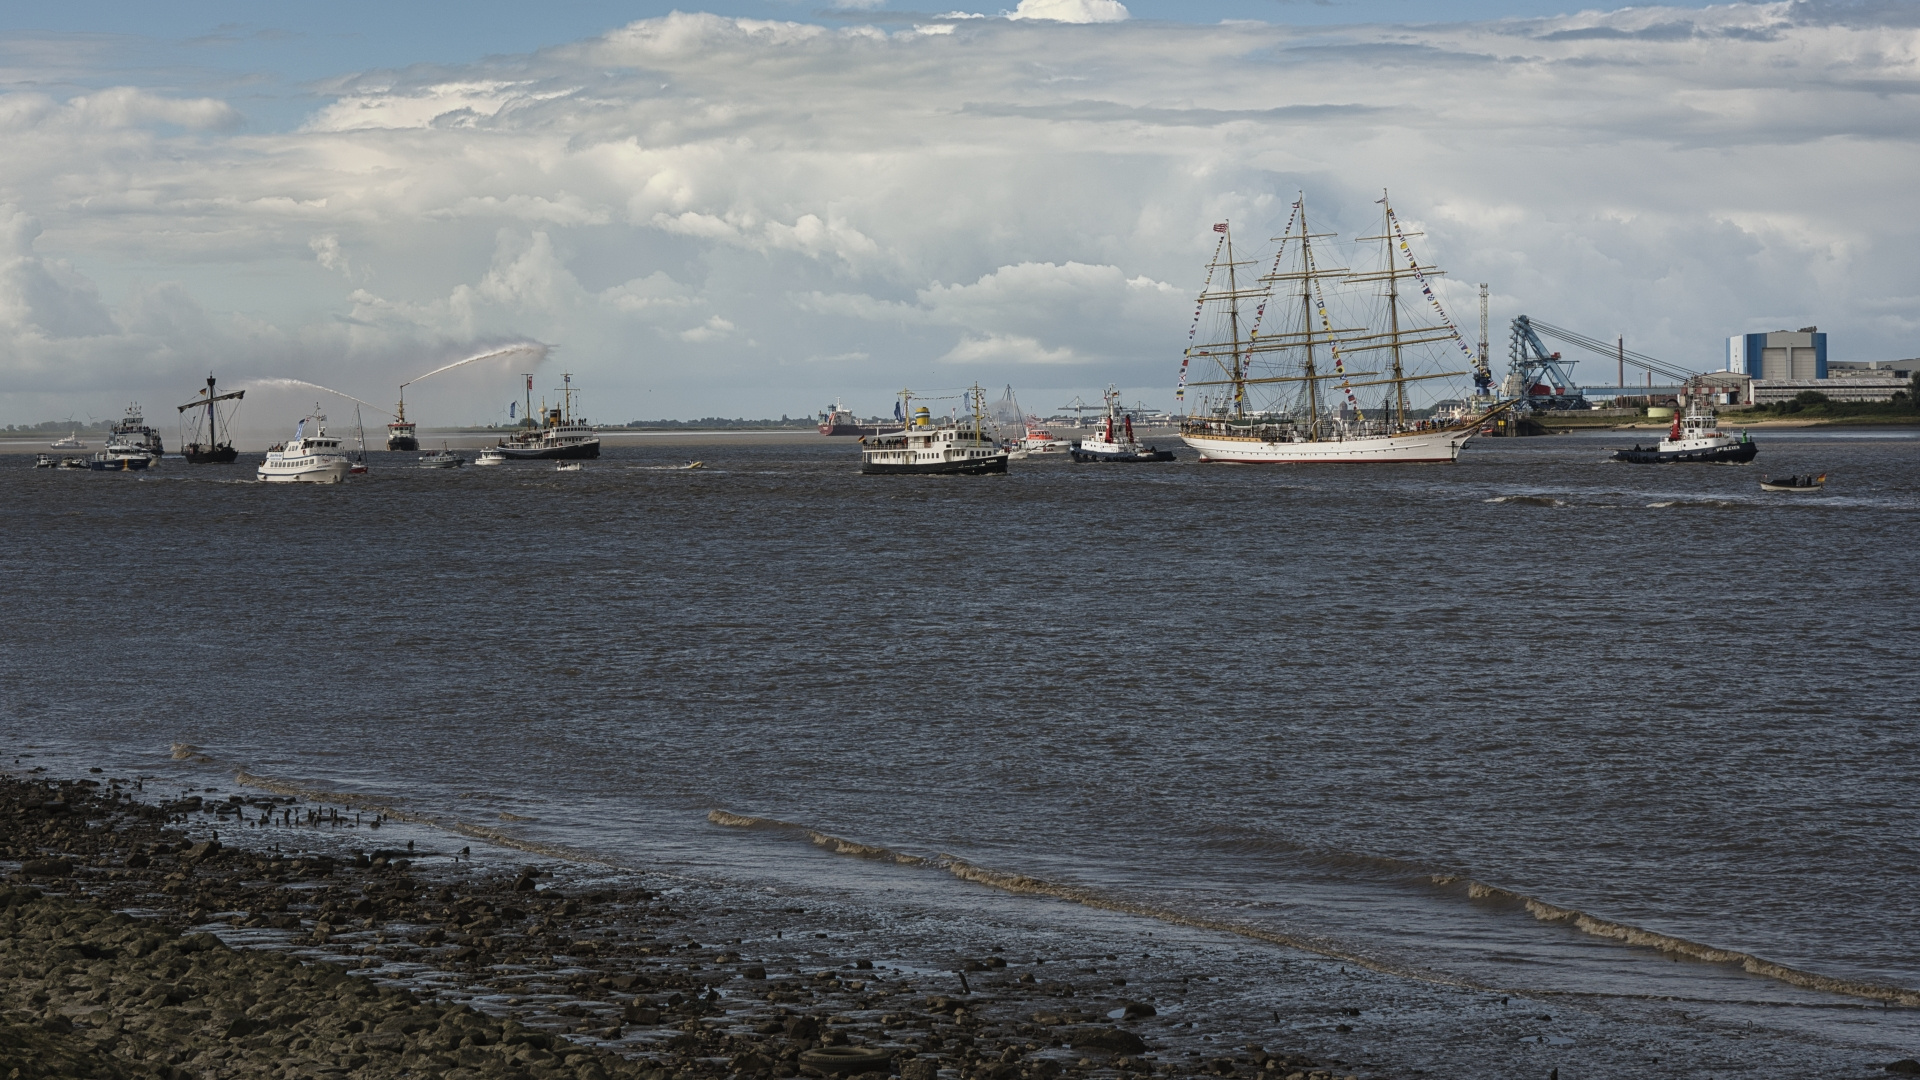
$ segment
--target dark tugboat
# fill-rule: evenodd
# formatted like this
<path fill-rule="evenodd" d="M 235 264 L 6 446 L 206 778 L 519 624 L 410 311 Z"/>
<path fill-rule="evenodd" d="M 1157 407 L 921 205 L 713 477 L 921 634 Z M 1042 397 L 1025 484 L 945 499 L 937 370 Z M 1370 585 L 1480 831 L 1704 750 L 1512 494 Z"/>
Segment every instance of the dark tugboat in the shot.
<path fill-rule="evenodd" d="M 1614 451 L 1613 460 L 1632 463 L 1745 463 L 1753 461 L 1759 448 L 1744 432 L 1738 437 L 1723 433 L 1717 428 L 1717 414 L 1710 407 L 1696 405 L 1686 408 L 1684 417 L 1676 413 L 1667 438 L 1652 448 L 1636 447 Z"/>
<path fill-rule="evenodd" d="M 194 431 L 191 439 L 182 448 L 181 455 L 188 463 L 197 464 L 217 463 L 222 464 L 233 463 L 237 457 L 237 451 L 231 442 L 231 432 L 226 443 L 219 440 L 217 431 L 218 415 L 216 403 L 223 401 L 238 401 L 244 397 L 244 390 L 223 394 L 216 394 L 215 378 L 210 373 L 205 390 L 200 391 L 201 399 L 177 407 L 182 415 L 189 410 L 205 409 L 206 441 L 200 442 L 199 418 L 197 414 L 194 419 Z"/>
<path fill-rule="evenodd" d="M 406 420 L 404 413 L 404 385 L 394 421 L 387 425 L 389 433 L 387 443 L 387 450 L 411 452 L 419 449 L 415 424 Z"/>

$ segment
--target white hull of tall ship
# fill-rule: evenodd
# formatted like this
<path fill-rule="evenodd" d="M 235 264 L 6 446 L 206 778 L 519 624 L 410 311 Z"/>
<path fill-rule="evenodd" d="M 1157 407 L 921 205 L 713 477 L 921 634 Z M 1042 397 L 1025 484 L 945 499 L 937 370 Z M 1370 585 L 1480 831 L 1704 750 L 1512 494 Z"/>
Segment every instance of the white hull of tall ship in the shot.
<path fill-rule="evenodd" d="M 1286 464 L 1341 463 L 1453 463 L 1477 430 L 1473 425 L 1386 435 L 1367 435 L 1311 441 L 1273 441 L 1256 436 L 1237 436 L 1217 434 L 1182 434 L 1182 441 L 1200 453 L 1201 462 Z"/>

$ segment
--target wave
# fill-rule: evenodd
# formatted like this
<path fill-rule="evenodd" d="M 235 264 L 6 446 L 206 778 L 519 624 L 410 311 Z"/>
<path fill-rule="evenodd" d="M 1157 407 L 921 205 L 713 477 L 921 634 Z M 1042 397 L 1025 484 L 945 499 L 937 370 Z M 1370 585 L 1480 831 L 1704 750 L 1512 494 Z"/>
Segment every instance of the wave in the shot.
<path fill-rule="evenodd" d="M 1746 505 L 1737 501 L 1718 499 L 1673 499 L 1646 504 L 1646 508 L 1686 508 L 1731 509 Z"/>
<path fill-rule="evenodd" d="M 1468 897 L 1475 900 L 1497 900 L 1523 908 L 1541 922 L 1568 925 L 1585 933 L 1704 962 L 1738 966 L 1749 973 L 1804 988 L 1908 1006 L 1920 1006 L 1920 991 L 1886 984 L 1828 976 L 1768 960 L 1743 951 L 1726 949 L 1600 917 L 1575 909 L 1555 905 L 1524 894 L 1468 878 L 1435 874 L 1430 880 L 1437 885 L 1465 884 Z"/>
<path fill-rule="evenodd" d="M 805 836 L 811 843 L 837 854 L 899 863 L 905 865 L 922 865 L 928 862 L 926 858 L 894 851 L 884 847 L 857 842 L 834 836 L 800 825 L 775 819 L 738 814 L 715 808 L 707 813 L 707 820 L 713 824 L 736 828 L 756 828 L 788 831 Z"/>
<path fill-rule="evenodd" d="M 841 839 L 798 824 L 716 810 L 709 812 L 707 820 L 721 825 L 783 829 L 837 853 L 941 869 L 962 880 L 1016 894 L 1044 896 L 1095 908 L 1146 917 L 1171 924 L 1216 931 L 1325 956 L 1378 972 L 1426 982 L 1489 991 L 1512 991 L 1467 978 L 1397 965 L 1319 937 L 1277 931 L 1231 920 L 1206 917 L 1105 894 L 1095 889 L 984 867 L 949 854 L 921 858 L 884 847 Z M 1566 925 L 1586 933 L 1704 962 L 1735 965 L 1749 973 L 1807 989 L 1908 1006 L 1920 1006 L 1920 991 L 1891 985 L 1829 976 L 1796 968 L 1741 951 L 1725 949 L 1599 917 L 1459 875 L 1431 873 L 1425 879 L 1435 886 L 1464 885 L 1469 899 L 1501 901 L 1524 908 L 1539 921 Z M 1324 860 L 1360 864 L 1379 869 L 1414 865 L 1400 860 L 1351 855 L 1329 859 Z"/>
<path fill-rule="evenodd" d="M 1483 502 L 1495 504 L 1509 504 L 1533 506 L 1564 507 L 1568 505 L 1565 501 L 1553 497 L 1538 495 L 1509 495 L 1486 498 Z"/>
<path fill-rule="evenodd" d="M 983 867 L 952 855 L 916 856 L 881 846 L 845 840 L 798 824 L 715 809 L 706 816 L 711 823 L 733 827 L 783 830 L 836 853 L 943 870 L 962 880 L 1016 894 L 1050 897 L 1092 908 L 1145 917 L 1170 924 L 1222 932 L 1332 958 L 1370 970 L 1429 983 L 1492 991 L 1495 987 L 1466 978 L 1396 965 L 1321 938 L 1272 930 L 1230 920 L 1211 918 L 1108 895 L 1087 887 L 1060 883 L 1024 874 Z"/>

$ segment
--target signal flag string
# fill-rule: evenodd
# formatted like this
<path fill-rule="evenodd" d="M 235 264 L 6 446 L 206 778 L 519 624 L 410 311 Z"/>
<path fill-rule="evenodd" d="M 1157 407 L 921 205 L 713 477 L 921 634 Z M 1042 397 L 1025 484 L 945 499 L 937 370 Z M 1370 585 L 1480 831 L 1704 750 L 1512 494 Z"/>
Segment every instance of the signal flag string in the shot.
<path fill-rule="evenodd" d="M 1215 225 L 1215 231 L 1222 233 L 1216 244 L 1216 249 L 1208 265 L 1208 271 L 1205 277 L 1189 332 L 1189 343 L 1183 354 L 1175 400 L 1183 402 L 1185 385 L 1190 361 L 1194 354 L 1193 342 L 1204 307 L 1205 296 L 1219 262 L 1219 256 L 1227 240 L 1226 229 L 1221 225 Z"/>

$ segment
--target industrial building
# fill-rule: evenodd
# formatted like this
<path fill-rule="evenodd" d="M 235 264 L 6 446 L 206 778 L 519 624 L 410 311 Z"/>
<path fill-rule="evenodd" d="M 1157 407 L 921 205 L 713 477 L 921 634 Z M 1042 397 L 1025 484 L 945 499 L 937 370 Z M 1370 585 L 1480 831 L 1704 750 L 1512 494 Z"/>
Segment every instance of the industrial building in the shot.
<path fill-rule="evenodd" d="M 1827 336 L 1812 325 L 1796 331 L 1781 331 L 1735 335 L 1728 339 L 1726 369 L 1758 380 L 1823 380 L 1828 377 Z"/>
<path fill-rule="evenodd" d="M 1763 406 L 1791 400 L 1806 391 L 1818 391 L 1831 401 L 1845 403 L 1890 402 L 1894 393 L 1908 391 L 1912 385 L 1909 380 L 1877 378 L 1829 378 L 1801 380 L 1756 380 L 1752 383 L 1750 405 Z"/>
<path fill-rule="evenodd" d="M 1897 360 L 1857 362 L 1831 361 L 1828 365 L 1828 378 L 1867 378 L 1911 380 L 1916 371 L 1920 371 L 1920 358 Z"/>
<path fill-rule="evenodd" d="M 1745 394 L 1732 393 L 1719 400 L 1761 406 L 1792 400 L 1804 391 L 1816 391 L 1836 402 L 1885 402 L 1896 392 L 1910 390 L 1913 372 L 1920 369 L 1920 361 L 1829 362 L 1826 335 L 1812 325 L 1799 330 L 1735 335 L 1727 340 L 1727 372 L 1717 373 L 1723 382 L 1738 383 L 1724 376 L 1746 376 Z"/>

